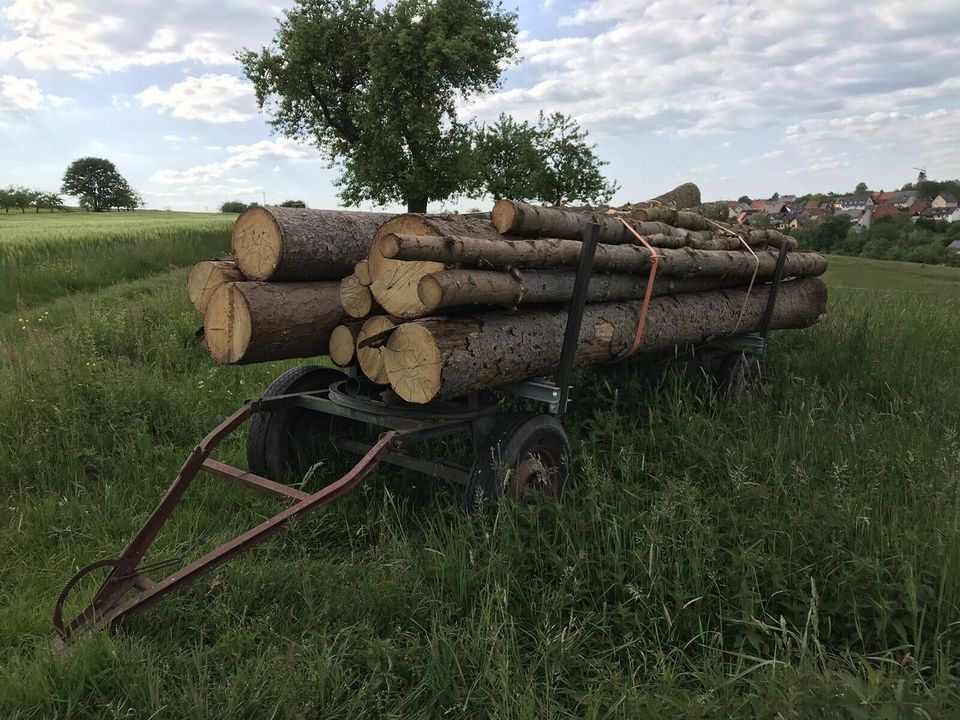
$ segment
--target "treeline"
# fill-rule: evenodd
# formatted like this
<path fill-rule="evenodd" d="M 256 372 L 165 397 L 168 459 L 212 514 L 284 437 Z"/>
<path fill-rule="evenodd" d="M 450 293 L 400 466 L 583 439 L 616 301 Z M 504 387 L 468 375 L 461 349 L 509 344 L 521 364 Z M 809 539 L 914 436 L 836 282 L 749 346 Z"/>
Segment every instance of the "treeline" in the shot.
<path fill-rule="evenodd" d="M 65 207 L 60 194 L 53 192 L 49 192 L 17 185 L 11 185 L 0 189 L 0 206 L 7 214 L 12 209 L 19 209 L 23 214 L 29 209 L 33 209 L 39 213 L 41 209 L 52 211 L 61 210 Z"/>
<path fill-rule="evenodd" d="M 227 201 L 222 204 L 220 208 L 220 213 L 241 213 L 252 207 L 256 207 L 260 204 L 253 202 L 248 204 L 241 201 Z M 279 204 L 281 207 L 296 208 L 307 208 L 306 202 L 300 200 L 286 200 Z"/>
<path fill-rule="evenodd" d="M 940 264 L 960 266 L 960 254 L 949 251 L 947 245 L 960 238 L 960 223 L 949 223 L 945 221 L 919 218 L 915 224 L 909 217 L 887 217 L 875 221 L 870 229 L 863 229 L 851 224 L 848 217 L 838 215 L 791 230 L 801 248 L 827 253 L 930 264 Z"/>

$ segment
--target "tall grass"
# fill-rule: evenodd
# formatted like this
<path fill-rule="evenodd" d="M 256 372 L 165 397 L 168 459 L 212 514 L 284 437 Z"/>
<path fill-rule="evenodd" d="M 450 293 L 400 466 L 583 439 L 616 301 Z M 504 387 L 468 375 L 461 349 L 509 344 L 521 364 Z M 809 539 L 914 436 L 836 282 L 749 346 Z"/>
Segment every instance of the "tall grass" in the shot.
<path fill-rule="evenodd" d="M 119 550 L 157 499 L 197 437 L 291 363 L 235 368 L 214 367 L 192 337 L 197 322 L 184 297 L 185 270 L 35 307 L 26 330 L 7 326 L 0 355 L 0 548 L 0 718 L 96 717 L 853 718 L 956 717 L 960 709 L 960 405 L 960 377 L 951 369 L 960 340 L 960 293 L 890 292 L 910 288 L 897 264 L 870 266 L 876 290 L 833 290 L 828 320 L 814 328 L 773 338 L 765 389 L 758 397 L 735 403 L 718 402 L 686 369 L 631 363 L 578 375 L 575 410 L 564 421 L 576 450 L 575 481 L 560 502 L 537 507 L 505 504 L 493 518 L 465 518 L 457 489 L 385 468 L 349 498 L 302 522 L 108 635 L 92 638 L 57 660 L 45 651 L 51 600 L 73 568 Z M 258 522 L 277 505 L 205 478 L 190 491 L 178 520 L 160 542 L 159 558 L 202 536 L 210 546 Z M 840 286 L 856 279 L 856 260 L 845 260 L 837 274 Z M 221 457 L 241 463 L 242 441 L 228 443 Z M 337 471 L 323 466 L 317 484 Z"/>
<path fill-rule="evenodd" d="M 0 313 L 16 308 L 27 309 L 40 303 L 68 293 L 97 289 L 118 281 L 134 279 L 189 264 L 198 259 L 228 252 L 230 230 L 235 216 L 141 211 L 133 213 L 95 213 L 0 214 L 0 275 L 5 280 L 0 286 Z"/>

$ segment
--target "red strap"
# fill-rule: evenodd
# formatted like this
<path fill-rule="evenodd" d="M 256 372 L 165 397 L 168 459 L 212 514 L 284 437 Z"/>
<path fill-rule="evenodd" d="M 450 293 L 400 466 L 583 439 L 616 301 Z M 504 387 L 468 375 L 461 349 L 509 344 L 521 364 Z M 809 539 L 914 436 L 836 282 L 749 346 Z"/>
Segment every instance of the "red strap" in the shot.
<path fill-rule="evenodd" d="M 659 262 L 660 256 L 653 246 L 641 235 L 623 218 L 619 218 L 624 227 L 651 253 L 651 269 L 647 284 L 636 331 L 631 349 L 622 356 L 635 354 L 640 346 L 648 313 L 649 306 Z"/>

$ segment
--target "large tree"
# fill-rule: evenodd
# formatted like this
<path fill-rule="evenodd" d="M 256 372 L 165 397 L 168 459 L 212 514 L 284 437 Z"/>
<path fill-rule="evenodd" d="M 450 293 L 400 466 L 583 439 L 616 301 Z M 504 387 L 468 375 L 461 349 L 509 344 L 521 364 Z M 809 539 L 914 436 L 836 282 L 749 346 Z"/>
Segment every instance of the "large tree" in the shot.
<path fill-rule="evenodd" d="M 131 196 L 125 195 L 127 191 L 134 192 L 112 162 L 103 158 L 85 157 L 73 161 L 68 167 L 64 175 L 61 189 L 64 194 L 79 197 L 81 206 L 88 207 L 97 213 L 114 205 L 121 205 L 117 200 L 130 200 Z"/>
<path fill-rule="evenodd" d="M 501 115 L 497 122 L 478 131 L 478 163 L 480 170 L 480 190 L 498 199 L 534 200 L 561 205 L 577 200 L 598 204 L 608 202 L 616 191 L 617 183 L 606 181 L 601 172 L 601 167 L 606 164 L 597 157 L 594 146 L 586 143 L 587 135 L 573 118 L 559 113 L 547 115 L 541 112 L 537 124 L 517 121 L 507 115 Z"/>
<path fill-rule="evenodd" d="M 474 189 L 477 173 L 472 128 L 458 119 L 457 104 L 492 91 L 498 86 L 503 66 L 515 57 L 516 16 L 492 0 L 397 0 L 379 9 L 373 0 L 297 0 L 294 8 L 285 11 L 272 45 L 258 51 L 244 50 L 237 55 L 255 88 L 259 106 L 270 114 L 273 127 L 285 135 L 313 142 L 344 170 L 338 184 L 343 201 L 405 202 L 410 211 L 425 212 L 430 199 L 443 199 Z"/>

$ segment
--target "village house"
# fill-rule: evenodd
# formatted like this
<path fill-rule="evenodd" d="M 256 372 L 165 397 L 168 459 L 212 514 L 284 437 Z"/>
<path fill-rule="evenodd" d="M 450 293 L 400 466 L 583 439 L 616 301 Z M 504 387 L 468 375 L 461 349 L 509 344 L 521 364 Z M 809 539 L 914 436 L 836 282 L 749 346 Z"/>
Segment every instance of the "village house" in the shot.
<path fill-rule="evenodd" d="M 947 250 L 950 252 L 960 254 L 960 240 L 956 240 L 951 242 L 951 243 L 947 245 Z"/>
<path fill-rule="evenodd" d="M 954 208 L 958 206 L 957 198 L 952 193 L 944 192 L 938 195 L 931 203 L 931 207 L 935 209 Z"/>
<path fill-rule="evenodd" d="M 835 198 L 833 205 L 836 210 L 846 213 L 853 210 L 860 212 L 860 213 L 868 207 L 874 207 L 876 204 L 868 194 L 862 195 L 851 195 Z"/>

